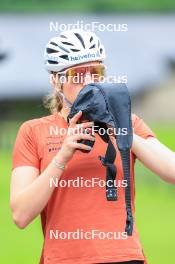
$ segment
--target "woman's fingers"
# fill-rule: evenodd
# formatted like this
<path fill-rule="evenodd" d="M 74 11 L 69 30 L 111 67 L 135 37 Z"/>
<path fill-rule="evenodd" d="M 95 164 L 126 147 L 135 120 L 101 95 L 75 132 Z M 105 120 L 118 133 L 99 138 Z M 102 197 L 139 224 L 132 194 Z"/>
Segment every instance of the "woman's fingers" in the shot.
<path fill-rule="evenodd" d="M 72 126 L 76 125 L 77 121 L 78 121 L 82 114 L 82 111 L 80 111 L 76 114 L 69 120 L 70 126 Z"/>
<path fill-rule="evenodd" d="M 88 128 L 93 126 L 94 124 L 94 122 L 83 122 L 85 123 L 78 124 L 75 126 L 79 129 L 84 128 Z"/>
<path fill-rule="evenodd" d="M 81 134 L 73 135 L 72 138 L 73 141 L 84 140 L 82 139 L 86 140 L 90 140 L 95 141 L 95 137 L 88 134 L 79 133 Z"/>
<path fill-rule="evenodd" d="M 92 126 L 94 125 L 94 122 L 86 122 L 79 124 L 77 124 L 77 122 L 81 116 L 82 114 L 82 112 L 78 112 L 70 121 L 70 125 L 68 129 L 66 138 L 65 138 L 60 151 L 62 152 L 62 154 L 68 162 L 71 159 L 76 149 L 89 150 L 91 150 L 91 147 L 85 144 L 81 143 L 81 140 L 88 140 L 95 141 L 95 137 L 91 135 Z M 89 130 L 90 134 L 86 131 Z"/>
<path fill-rule="evenodd" d="M 91 150 L 91 147 L 87 145 L 80 143 L 74 142 L 70 142 L 69 145 L 71 148 L 76 149 Z"/>
<path fill-rule="evenodd" d="M 94 124 L 94 122 L 86 122 L 79 124 L 75 124 L 74 122 L 76 119 L 71 124 L 68 129 L 68 134 L 71 135 L 75 135 L 84 133 L 88 132 L 86 133 L 90 132 Z"/>

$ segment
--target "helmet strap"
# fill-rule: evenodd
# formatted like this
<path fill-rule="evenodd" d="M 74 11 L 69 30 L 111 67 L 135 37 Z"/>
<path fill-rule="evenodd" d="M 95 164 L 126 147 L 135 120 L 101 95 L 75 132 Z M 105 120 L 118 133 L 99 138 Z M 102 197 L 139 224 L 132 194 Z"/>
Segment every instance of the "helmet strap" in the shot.
<path fill-rule="evenodd" d="M 63 99 L 68 107 L 69 108 L 71 108 L 73 104 L 68 100 L 62 91 L 60 91 L 58 92 L 62 95 Z"/>

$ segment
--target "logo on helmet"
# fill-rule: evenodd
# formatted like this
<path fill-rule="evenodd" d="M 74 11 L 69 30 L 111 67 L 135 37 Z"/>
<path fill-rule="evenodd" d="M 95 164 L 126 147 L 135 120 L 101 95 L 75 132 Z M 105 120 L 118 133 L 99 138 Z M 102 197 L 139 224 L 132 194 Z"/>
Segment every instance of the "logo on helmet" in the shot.
<path fill-rule="evenodd" d="M 87 53 L 80 55 L 74 56 L 70 55 L 72 56 L 69 56 L 69 61 L 74 61 L 72 62 L 79 61 L 83 61 L 87 59 L 93 58 L 93 59 L 101 57 L 100 56 L 99 51 L 98 51 L 94 53 Z"/>
<path fill-rule="evenodd" d="M 46 54 L 45 57 L 46 62 L 48 60 L 49 60 L 57 62 L 59 61 L 59 58 L 58 57 L 51 54 Z"/>

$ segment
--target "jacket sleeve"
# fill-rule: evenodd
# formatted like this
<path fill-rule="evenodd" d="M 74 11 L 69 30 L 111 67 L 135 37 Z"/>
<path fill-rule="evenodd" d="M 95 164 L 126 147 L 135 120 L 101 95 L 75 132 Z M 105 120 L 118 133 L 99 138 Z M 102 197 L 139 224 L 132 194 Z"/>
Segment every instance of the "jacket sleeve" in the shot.
<path fill-rule="evenodd" d="M 12 161 L 12 171 L 15 167 L 22 166 L 31 166 L 35 167 L 39 169 L 39 158 L 37 150 L 37 144 L 32 127 L 30 124 L 30 121 L 25 121 L 20 127 L 18 131 L 16 139 L 13 150 Z"/>

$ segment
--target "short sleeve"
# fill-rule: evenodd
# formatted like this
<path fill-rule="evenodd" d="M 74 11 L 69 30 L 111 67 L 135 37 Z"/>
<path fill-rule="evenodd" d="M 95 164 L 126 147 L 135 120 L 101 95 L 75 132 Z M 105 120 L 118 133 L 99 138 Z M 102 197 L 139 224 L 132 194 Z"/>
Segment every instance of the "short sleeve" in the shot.
<path fill-rule="evenodd" d="M 143 138 L 147 139 L 149 137 L 156 137 L 155 133 L 151 130 L 147 124 L 142 120 L 144 119 L 139 118 L 136 114 L 132 114 L 132 122 L 134 133 Z"/>
<path fill-rule="evenodd" d="M 18 131 L 16 139 L 13 150 L 12 163 L 12 171 L 15 167 L 24 166 L 31 166 L 35 167 L 39 169 L 39 157 L 38 157 L 36 141 L 34 136 L 32 127 L 31 126 L 28 121 L 25 121 L 20 127 Z"/>

